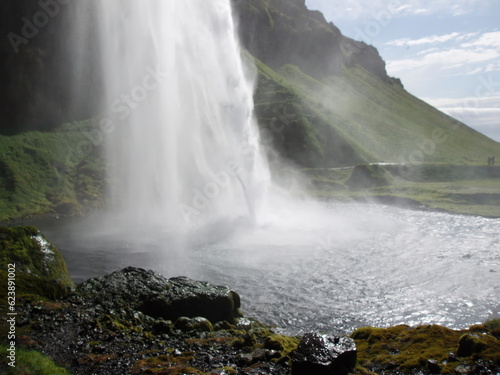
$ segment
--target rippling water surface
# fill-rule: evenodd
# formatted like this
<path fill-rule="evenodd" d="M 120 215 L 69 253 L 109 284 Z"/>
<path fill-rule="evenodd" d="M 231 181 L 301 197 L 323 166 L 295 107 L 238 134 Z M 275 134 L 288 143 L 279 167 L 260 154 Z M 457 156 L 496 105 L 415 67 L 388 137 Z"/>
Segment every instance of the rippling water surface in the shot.
<path fill-rule="evenodd" d="M 39 224 L 44 233 L 62 250 L 73 278 L 79 281 L 131 265 L 154 269 L 168 277 L 182 275 L 229 286 L 241 294 L 244 314 L 279 326 L 289 333 L 317 330 L 327 332 L 348 332 L 358 325 L 380 326 L 433 323 L 460 328 L 494 317 L 500 317 L 500 219 L 409 210 L 379 205 L 331 204 L 325 208 L 326 215 L 315 216 L 313 221 L 306 211 L 295 212 L 285 223 L 273 218 L 259 226 L 250 226 L 245 223 L 222 223 L 183 240 L 170 237 L 140 236 L 139 243 L 107 234 L 89 236 L 89 232 L 79 223 Z M 220 235 L 229 227 L 231 235 Z"/>

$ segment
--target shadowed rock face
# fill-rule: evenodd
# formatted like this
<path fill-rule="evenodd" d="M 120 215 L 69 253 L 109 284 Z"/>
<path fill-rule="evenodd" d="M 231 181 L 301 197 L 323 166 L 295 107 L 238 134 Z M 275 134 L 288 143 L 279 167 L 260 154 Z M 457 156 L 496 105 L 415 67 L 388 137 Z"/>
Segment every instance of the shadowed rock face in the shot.
<path fill-rule="evenodd" d="M 94 303 L 110 309 L 127 306 L 154 318 L 161 318 L 169 320 L 174 320 L 180 317 L 204 317 L 212 322 L 227 321 L 231 322 L 239 316 L 240 299 L 237 293 L 224 286 L 215 286 L 205 282 L 195 281 L 182 277 L 167 279 L 159 274 L 138 268 L 130 267 L 103 277 L 91 279 L 79 285 L 77 289 L 77 294 L 84 296 L 86 300 L 92 300 Z"/>
<path fill-rule="evenodd" d="M 240 38 L 244 46 L 256 57 L 274 69 L 278 69 L 285 64 L 297 65 L 302 71 L 317 79 L 330 75 L 341 74 L 344 67 L 358 65 L 373 73 L 382 80 L 388 83 L 401 83 L 387 76 L 385 63 L 375 48 L 363 42 L 359 42 L 343 36 L 340 30 L 332 23 L 328 23 L 321 12 L 307 9 L 304 0 L 251 0 L 247 1 L 232 0 L 239 20 Z"/>
<path fill-rule="evenodd" d="M 346 337 L 338 337 L 323 335 L 316 333 L 306 333 L 303 337 L 294 355 L 292 365 L 292 375 L 306 375 L 310 374 L 325 375 L 340 375 L 349 373 L 356 365 L 357 356 L 356 345 L 353 339 Z"/>
<path fill-rule="evenodd" d="M 343 55 L 341 49 L 341 32 L 332 24 L 328 24 L 320 12 L 308 10 L 305 5 L 305 1 L 287 1 L 273 0 L 265 2 L 259 0 L 243 1 L 233 1 L 239 17 L 240 27 L 240 38 L 244 46 L 255 56 L 276 70 L 284 64 L 291 64 L 299 66 L 304 72 L 318 78 L 324 75 L 335 74 L 340 72 L 343 62 Z"/>

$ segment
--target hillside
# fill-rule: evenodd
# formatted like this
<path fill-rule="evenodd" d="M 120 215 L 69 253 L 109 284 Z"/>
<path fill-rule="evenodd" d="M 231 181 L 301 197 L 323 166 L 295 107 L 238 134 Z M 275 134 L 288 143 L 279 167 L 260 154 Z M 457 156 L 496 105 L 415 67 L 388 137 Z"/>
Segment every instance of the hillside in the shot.
<path fill-rule="evenodd" d="M 385 63 L 373 47 L 346 37 L 332 24 L 327 22 L 320 12 L 307 10 L 304 0 L 251 0 L 235 2 L 239 16 L 241 39 L 247 49 L 259 60 L 259 78 L 255 97 L 257 113 L 262 127 L 274 134 L 274 146 L 285 156 L 304 167 L 329 167 L 353 165 L 362 162 L 422 163 L 427 162 L 466 164 L 484 164 L 488 156 L 500 153 L 499 144 L 430 106 L 407 92 L 399 80 L 388 76 L 385 69 Z M 288 115 L 287 120 L 276 120 L 277 113 Z"/>

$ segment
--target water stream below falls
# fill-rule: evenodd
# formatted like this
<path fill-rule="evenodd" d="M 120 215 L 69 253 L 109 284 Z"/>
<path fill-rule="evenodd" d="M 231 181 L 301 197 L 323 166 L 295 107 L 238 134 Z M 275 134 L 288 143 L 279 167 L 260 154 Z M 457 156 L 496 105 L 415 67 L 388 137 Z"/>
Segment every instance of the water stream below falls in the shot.
<path fill-rule="evenodd" d="M 276 324 L 290 334 L 313 330 L 328 332 L 348 332 L 360 325 L 386 326 L 398 324 L 412 325 L 433 323 L 460 328 L 500 315 L 500 219 L 401 209 L 387 206 L 330 203 L 322 204 L 323 214 L 316 215 L 318 220 L 313 223 L 306 209 L 295 212 L 295 218 L 254 226 L 242 219 L 208 228 L 187 239 L 170 235 L 132 233 L 130 237 L 118 237 L 113 233 L 97 231 L 89 222 L 76 221 L 36 223 L 62 252 L 71 273 L 76 281 L 104 274 L 130 265 L 153 269 L 168 277 L 183 275 L 196 279 L 229 286 L 241 295 L 243 312 L 264 322 Z"/>

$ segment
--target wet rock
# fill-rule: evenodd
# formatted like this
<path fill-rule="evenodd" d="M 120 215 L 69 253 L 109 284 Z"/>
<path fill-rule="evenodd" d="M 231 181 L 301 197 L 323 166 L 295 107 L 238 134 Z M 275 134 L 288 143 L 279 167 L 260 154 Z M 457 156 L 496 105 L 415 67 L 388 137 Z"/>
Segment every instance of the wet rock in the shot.
<path fill-rule="evenodd" d="M 213 326 L 209 320 L 205 318 L 201 317 L 187 318 L 189 317 L 181 317 L 177 319 L 174 325 L 174 328 L 179 330 L 183 332 L 213 332 Z"/>
<path fill-rule="evenodd" d="M 470 333 L 464 335 L 460 338 L 457 352 L 457 356 L 462 357 L 467 357 L 472 355 L 481 353 L 489 348 L 493 348 L 496 347 L 498 351 L 500 348 L 500 341 L 494 337 L 488 334 L 474 333 Z"/>
<path fill-rule="evenodd" d="M 87 301 L 91 301 L 96 305 L 100 305 L 108 309 L 121 309 L 126 307 L 140 312 L 151 317 L 174 321 L 181 317 L 204 317 L 212 322 L 227 321 L 231 322 L 239 316 L 240 299 L 237 293 L 224 286 L 217 286 L 204 282 L 191 280 L 184 277 L 179 277 L 168 279 L 154 272 L 132 267 L 129 267 L 103 277 L 91 279 L 79 285 L 76 292 Z"/>
<path fill-rule="evenodd" d="M 308 375 L 312 374 L 319 375 L 342 375 L 347 374 L 355 367 L 357 358 L 356 345 L 353 339 L 346 337 L 340 337 L 323 335 L 316 333 L 306 333 L 303 337 L 293 356 L 292 363 L 292 375 Z"/>
<path fill-rule="evenodd" d="M 460 365 L 456 367 L 455 368 L 454 370 L 456 375 L 468 375 L 470 372 L 470 368 L 467 366 Z"/>
<path fill-rule="evenodd" d="M 455 353 L 451 352 L 448 355 L 447 361 L 451 363 L 456 362 L 458 362 L 458 359 Z"/>
<path fill-rule="evenodd" d="M 172 322 L 170 321 L 166 321 L 162 319 L 159 319 L 154 322 L 152 329 L 153 327 L 153 333 L 157 335 L 162 334 L 168 334 L 172 332 Z"/>
<path fill-rule="evenodd" d="M 24 293 L 37 295 L 53 299 L 62 297 L 68 294 L 75 286 L 69 274 L 65 262 L 57 248 L 50 243 L 36 228 L 31 226 L 23 227 L 19 226 L 10 228 L 0 226 L 0 247 L 2 251 L 0 255 L 0 285 L 7 285 L 9 276 L 14 275 L 17 295 Z M 0 292 L 0 296 L 8 290 L 4 287 Z"/>
<path fill-rule="evenodd" d="M 427 362 L 427 366 L 428 370 L 431 374 L 440 374 L 441 372 L 441 368 L 436 360 L 429 359 Z"/>
<path fill-rule="evenodd" d="M 273 359 L 277 359 L 281 356 L 279 352 L 274 350 L 264 349 L 260 348 L 255 350 L 252 355 L 253 361 L 254 362 L 264 362 L 269 361 Z"/>

